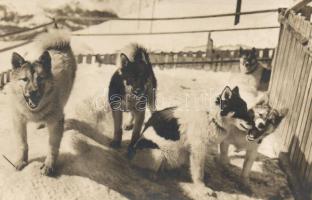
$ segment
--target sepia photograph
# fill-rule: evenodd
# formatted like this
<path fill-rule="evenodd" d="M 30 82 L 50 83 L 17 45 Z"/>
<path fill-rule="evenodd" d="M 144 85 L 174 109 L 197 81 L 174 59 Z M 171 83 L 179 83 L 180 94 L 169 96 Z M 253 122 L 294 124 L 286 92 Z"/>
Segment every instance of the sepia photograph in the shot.
<path fill-rule="evenodd" d="M 312 0 L 46 0 L 0 0 L 0 200 L 243 200 L 312 200 Z"/>

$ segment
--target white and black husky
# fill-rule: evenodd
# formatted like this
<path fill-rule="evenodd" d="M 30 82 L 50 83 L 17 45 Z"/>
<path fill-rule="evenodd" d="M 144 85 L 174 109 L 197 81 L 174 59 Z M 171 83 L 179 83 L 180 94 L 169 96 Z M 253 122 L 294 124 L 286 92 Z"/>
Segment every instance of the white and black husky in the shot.
<path fill-rule="evenodd" d="M 190 162 L 190 172 L 194 183 L 199 184 L 203 184 L 205 159 L 208 152 L 208 146 L 221 143 L 228 135 L 233 128 L 248 132 L 253 127 L 251 118 L 248 114 L 247 105 L 245 101 L 240 97 L 238 86 L 233 89 L 226 87 L 223 91 L 217 98 L 216 105 L 209 109 L 198 111 L 190 111 L 175 107 L 171 107 L 160 111 L 156 111 L 147 122 L 143 131 L 147 130 L 150 126 L 154 128 L 157 137 L 151 137 L 150 132 L 146 131 L 144 135 L 135 145 L 135 151 L 133 155 L 132 163 L 136 166 L 149 169 L 154 171 L 158 171 L 162 169 L 170 169 L 177 168 L 184 164 Z"/>

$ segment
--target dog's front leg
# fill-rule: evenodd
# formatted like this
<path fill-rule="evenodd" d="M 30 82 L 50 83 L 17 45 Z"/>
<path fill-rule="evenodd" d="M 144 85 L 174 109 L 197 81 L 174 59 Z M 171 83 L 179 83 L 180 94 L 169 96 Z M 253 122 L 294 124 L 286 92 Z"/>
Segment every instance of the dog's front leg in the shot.
<path fill-rule="evenodd" d="M 224 141 L 220 143 L 220 162 L 224 165 L 230 164 L 229 163 L 229 159 L 228 155 L 229 143 Z"/>
<path fill-rule="evenodd" d="M 204 186 L 204 174 L 205 162 L 206 148 L 204 144 L 195 144 L 191 146 L 190 159 L 190 171 L 192 178 L 192 179 L 195 184 L 202 185 Z"/>
<path fill-rule="evenodd" d="M 133 146 L 140 137 L 140 135 L 141 131 L 145 116 L 145 110 L 143 111 L 135 111 L 134 114 L 134 125 L 132 135 L 131 141 L 129 147 L 130 148 L 134 147 Z"/>
<path fill-rule="evenodd" d="M 47 155 L 46 159 L 44 163 L 41 168 L 41 174 L 49 176 L 53 176 L 55 172 L 55 169 L 56 161 L 58 157 L 61 140 L 63 135 L 64 127 L 64 117 L 58 120 L 52 120 L 48 122 L 47 121 L 47 126 L 49 134 L 49 143 Z"/>
<path fill-rule="evenodd" d="M 252 150 L 247 150 L 246 153 L 244 162 L 243 167 L 242 173 L 241 175 L 243 179 L 248 181 L 248 179 L 253 163 L 257 157 L 257 150 L 255 149 L 250 149 Z"/>
<path fill-rule="evenodd" d="M 240 186 L 242 190 L 248 194 L 252 194 L 252 189 L 249 182 L 249 174 L 250 174 L 253 163 L 255 160 L 257 156 L 257 149 L 248 149 L 246 152 L 245 158 L 243 166 L 242 174 L 241 175 Z"/>
<path fill-rule="evenodd" d="M 130 112 L 128 117 L 130 118 L 128 120 L 124 127 L 124 130 L 132 130 L 134 125 L 134 114 L 131 112 Z"/>
<path fill-rule="evenodd" d="M 17 170 L 21 170 L 27 165 L 28 161 L 28 153 L 27 134 L 27 124 L 25 119 L 20 116 L 16 115 L 14 116 L 13 117 L 13 131 L 15 135 L 17 143 L 16 141 L 18 157 L 18 159 L 15 165 Z"/>
<path fill-rule="evenodd" d="M 110 145 L 113 148 L 119 148 L 121 147 L 122 135 L 122 119 L 123 121 L 122 115 L 122 111 L 120 110 L 113 110 L 112 112 L 114 124 L 114 136 L 113 140 Z"/>

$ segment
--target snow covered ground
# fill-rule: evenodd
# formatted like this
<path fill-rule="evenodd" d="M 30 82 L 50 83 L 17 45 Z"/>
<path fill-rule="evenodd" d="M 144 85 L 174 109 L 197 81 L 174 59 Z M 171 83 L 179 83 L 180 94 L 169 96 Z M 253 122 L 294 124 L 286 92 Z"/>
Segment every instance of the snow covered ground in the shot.
<path fill-rule="evenodd" d="M 62 142 L 58 164 L 58 176 L 54 178 L 40 176 L 39 168 L 44 159 L 47 143 L 47 135 L 46 130 L 36 130 L 34 124 L 30 124 L 28 138 L 30 150 L 30 164 L 20 172 L 16 172 L 8 162 L 0 157 L 0 199 L 7 200 L 51 200 L 120 199 L 211 199 L 206 193 L 199 191 L 191 184 L 187 168 L 164 173 L 155 178 L 152 173 L 132 167 L 125 156 L 127 143 L 131 134 L 125 131 L 123 149 L 117 151 L 109 148 L 108 143 L 112 135 L 112 120 L 109 112 L 104 105 L 109 79 L 115 69 L 114 66 L 104 66 L 100 68 L 92 65 L 80 65 L 72 94 L 66 109 L 66 131 Z M 207 175 L 205 180 L 207 187 L 211 188 L 216 191 L 217 199 L 279 199 L 292 198 L 285 174 L 280 169 L 271 144 L 276 140 L 275 136 L 265 139 L 259 159 L 255 162 L 251 178 L 252 197 L 248 196 L 239 186 L 238 178 L 243 160 L 241 154 L 236 154 L 232 152 L 231 161 L 233 165 L 229 171 L 224 171 L 215 160 L 217 153 L 217 147 L 211 147 L 211 154 L 207 155 L 208 160 L 206 166 Z M 163 70 L 155 69 L 159 84 L 158 98 L 160 109 L 172 105 L 180 105 L 185 103 L 185 96 L 195 97 L 205 92 L 210 94 L 227 84 L 234 85 L 239 85 L 243 98 L 248 99 L 250 105 L 255 98 L 252 86 L 244 86 L 239 74 L 234 74 L 223 72 L 218 73 L 183 69 L 171 70 Z M 0 153 L 6 155 L 10 160 L 15 161 L 15 151 L 16 147 L 11 132 L 9 116 L 7 105 L 7 95 L 0 93 Z M 95 121 L 99 113 L 103 114 L 101 123 L 96 126 Z"/>

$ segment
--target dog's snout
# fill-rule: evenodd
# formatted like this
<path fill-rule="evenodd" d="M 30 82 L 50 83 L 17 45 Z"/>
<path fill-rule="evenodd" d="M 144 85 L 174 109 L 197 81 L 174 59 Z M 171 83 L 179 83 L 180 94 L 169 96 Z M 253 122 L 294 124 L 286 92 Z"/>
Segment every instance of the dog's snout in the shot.
<path fill-rule="evenodd" d="M 265 124 L 261 122 L 256 126 L 261 129 L 265 128 Z"/>
<path fill-rule="evenodd" d="M 31 91 L 30 93 L 29 91 L 29 96 L 28 96 L 32 101 L 37 102 L 39 101 L 40 97 L 40 95 L 38 91 Z"/>

